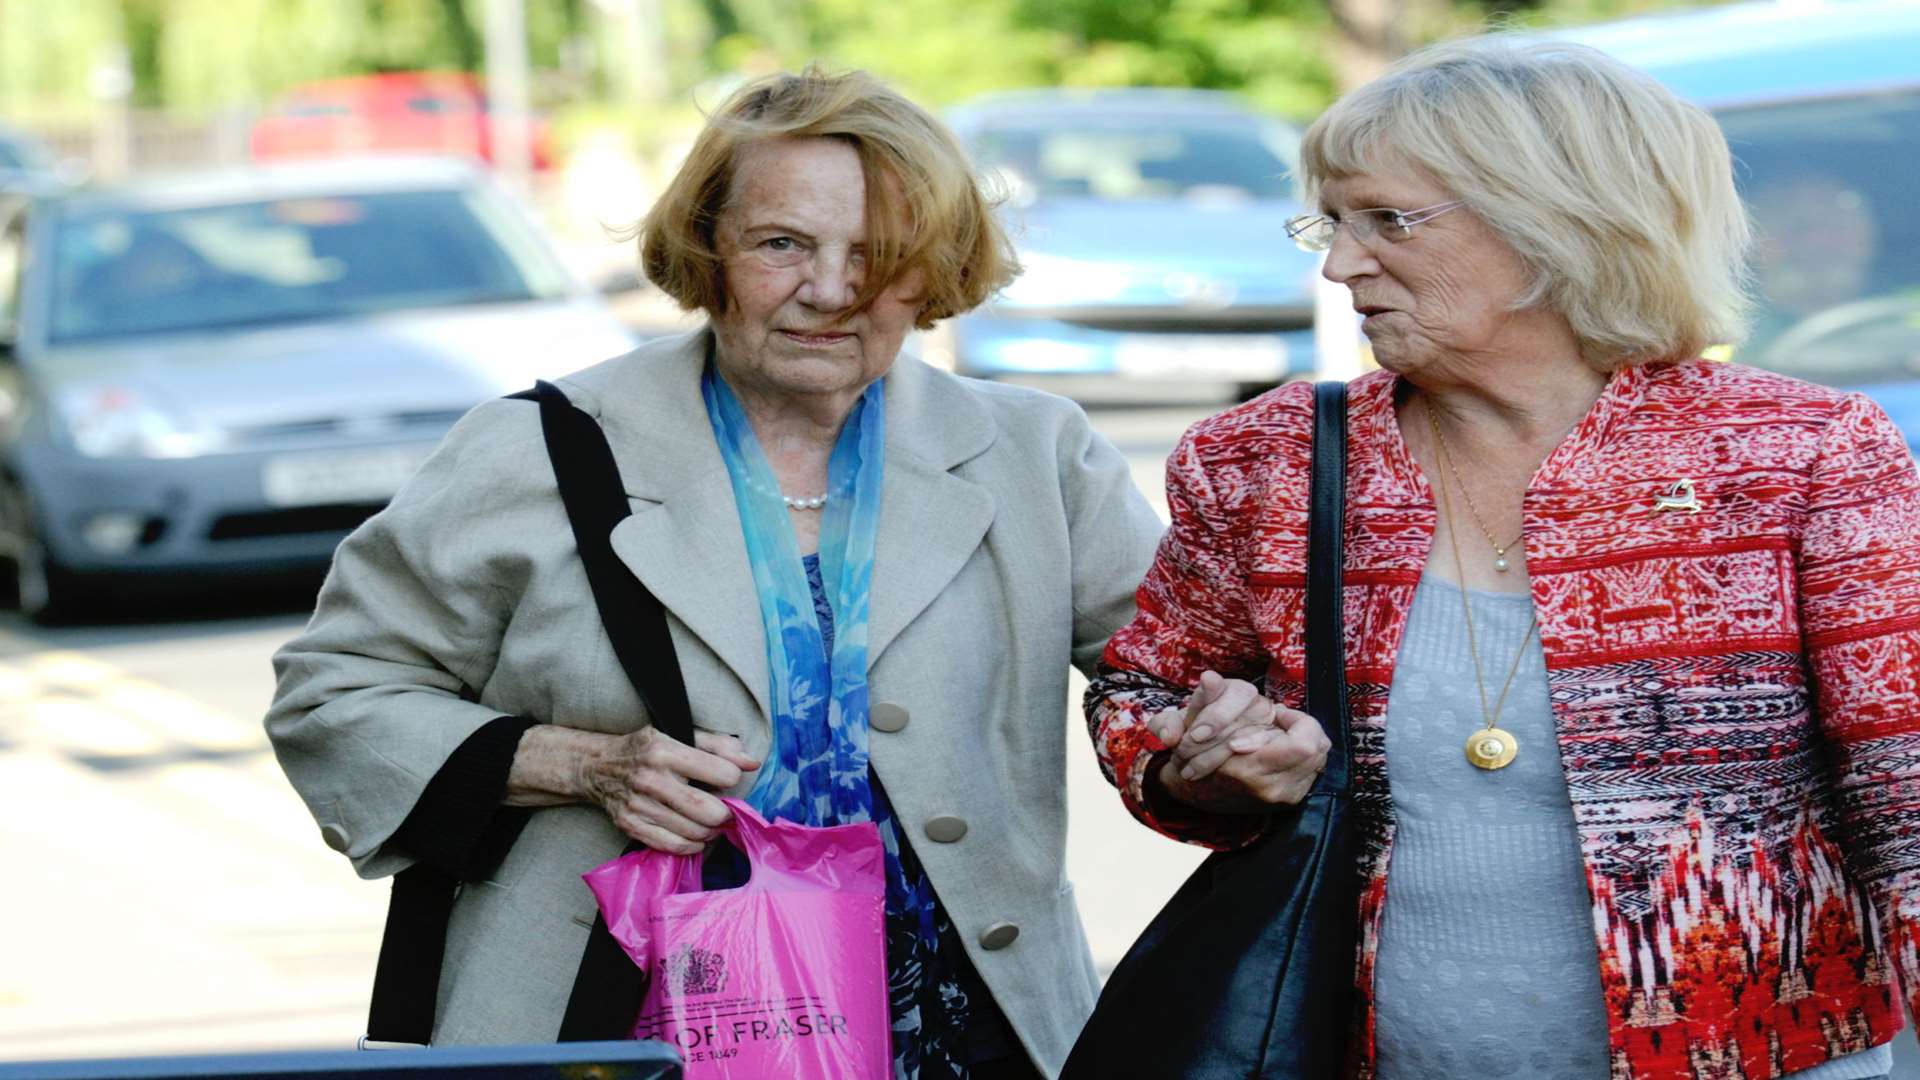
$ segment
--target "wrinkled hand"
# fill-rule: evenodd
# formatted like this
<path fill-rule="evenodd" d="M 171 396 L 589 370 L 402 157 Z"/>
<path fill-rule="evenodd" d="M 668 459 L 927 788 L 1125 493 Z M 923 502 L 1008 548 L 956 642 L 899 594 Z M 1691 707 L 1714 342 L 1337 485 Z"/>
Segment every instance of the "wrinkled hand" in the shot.
<path fill-rule="evenodd" d="M 1158 779 L 1169 794 L 1190 806 L 1216 812 L 1258 812 L 1301 801 L 1323 769 L 1331 744 L 1318 722 L 1304 712 L 1275 706 L 1250 683 L 1206 671 L 1184 710 L 1167 710 L 1149 722 L 1159 739 L 1173 751 Z"/>
<path fill-rule="evenodd" d="M 737 737 L 697 730 L 692 748 L 650 727 L 620 737 L 583 761 L 578 784 L 590 800 L 603 808 L 621 831 L 652 849 L 680 854 L 697 854 L 733 816 L 718 796 L 693 785 L 723 790 L 738 784 L 744 772 L 758 769 L 759 763 L 745 754 Z"/>

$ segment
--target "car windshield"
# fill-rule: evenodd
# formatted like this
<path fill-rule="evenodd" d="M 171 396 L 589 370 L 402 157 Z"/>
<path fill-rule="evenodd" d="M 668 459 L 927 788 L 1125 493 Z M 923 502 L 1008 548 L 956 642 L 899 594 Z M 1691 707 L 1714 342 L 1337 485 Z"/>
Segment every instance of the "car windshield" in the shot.
<path fill-rule="evenodd" d="M 1736 177 L 1757 229 L 1755 274 L 1762 305 L 1752 336 L 1737 352 L 1739 359 L 1826 384 L 1855 385 L 1920 377 L 1920 187 L 1914 182 L 1913 148 L 1920 145 L 1920 91 L 1911 90 L 1723 110 L 1717 114 L 1736 160 Z"/>
<path fill-rule="evenodd" d="M 566 274 L 513 211 L 477 190 L 430 190 L 295 198 L 168 211 L 90 210 L 61 219 L 55 240 L 51 341 L 70 342 L 223 327 L 358 316 L 404 308 L 533 300 L 564 294 Z"/>
<path fill-rule="evenodd" d="M 982 168 L 999 171 L 1020 198 L 1131 201 L 1216 197 L 1273 200 L 1289 197 L 1294 142 L 1288 129 L 1251 118 L 1229 117 L 1218 121 L 1149 115 L 1087 116 L 1076 114 L 1050 118 L 1025 119 L 987 128 L 974 137 L 974 152 Z"/>

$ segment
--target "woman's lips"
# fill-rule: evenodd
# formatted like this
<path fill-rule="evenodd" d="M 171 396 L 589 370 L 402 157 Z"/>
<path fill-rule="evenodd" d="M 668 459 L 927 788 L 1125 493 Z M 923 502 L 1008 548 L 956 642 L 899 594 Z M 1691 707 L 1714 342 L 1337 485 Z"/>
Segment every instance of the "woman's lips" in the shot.
<path fill-rule="evenodd" d="M 807 347 L 825 347 L 840 343 L 853 337 L 851 333 L 806 333 L 782 329 L 780 333 L 797 344 Z"/>

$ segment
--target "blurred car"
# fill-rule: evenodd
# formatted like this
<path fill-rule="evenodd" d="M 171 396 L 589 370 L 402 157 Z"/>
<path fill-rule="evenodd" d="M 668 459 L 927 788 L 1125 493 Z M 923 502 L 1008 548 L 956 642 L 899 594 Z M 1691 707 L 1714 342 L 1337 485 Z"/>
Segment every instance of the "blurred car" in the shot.
<path fill-rule="evenodd" d="M 317 81 L 293 87 L 277 98 L 251 131 L 252 157 L 259 162 L 377 152 L 438 153 L 465 156 L 492 163 L 493 151 L 487 97 L 482 83 L 473 75 L 456 72 L 394 72 Z M 529 117 L 532 164 L 537 171 L 552 167 L 550 129 L 540 117 Z"/>
<path fill-rule="evenodd" d="M 1126 89 L 1088 92 L 1034 91 L 990 95 L 958 109 L 949 118 L 982 169 L 1009 196 L 1004 211 L 1026 270 L 1000 298 L 973 314 L 950 320 L 920 345 L 923 357 L 964 374 L 1027 381 L 1084 394 L 1104 383 L 1209 382 L 1256 390 L 1313 370 L 1313 295 L 1319 257 L 1300 252 L 1285 238 L 1284 221 L 1300 211 L 1289 181 L 1298 143 L 1297 130 L 1252 111 L 1229 95 L 1200 91 Z"/>
<path fill-rule="evenodd" d="M 283 571 L 323 566 L 344 534 L 381 507 L 463 413 L 482 401 L 624 352 L 634 339 L 556 257 L 537 224 L 472 166 L 450 159 L 383 159 L 223 172 L 37 197 L 0 229 L 0 584 L 26 613 L 42 617 L 112 581 L 193 572 Z"/>
<path fill-rule="evenodd" d="M 1653 74 L 1680 94 L 1710 109 L 1721 124 L 1736 160 L 1736 178 L 1757 229 L 1756 282 L 1762 305 L 1752 339 L 1720 354 L 1805 379 L 1866 392 L 1883 406 L 1916 446 L 1920 446 L 1920 168 L 1920 7 L 1907 0 L 1839 0 L 1815 6 L 1750 3 L 1634 19 L 1567 32 L 1564 36 L 1605 50 Z"/>
<path fill-rule="evenodd" d="M 10 201 L 37 192 L 51 190 L 62 185 L 73 172 L 73 167 L 59 162 L 41 141 L 23 131 L 0 126 L 0 201 Z"/>

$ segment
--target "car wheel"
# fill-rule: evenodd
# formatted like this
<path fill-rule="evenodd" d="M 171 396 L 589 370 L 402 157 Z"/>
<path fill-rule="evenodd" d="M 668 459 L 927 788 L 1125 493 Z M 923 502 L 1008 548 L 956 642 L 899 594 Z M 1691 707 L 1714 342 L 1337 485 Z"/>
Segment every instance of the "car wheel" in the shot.
<path fill-rule="evenodd" d="M 0 576 L 0 590 L 4 590 L 4 598 L 28 618 L 41 623 L 56 622 L 74 608 L 78 599 L 78 591 L 74 576 L 51 555 L 41 538 L 30 499 L 18 481 L 9 479 L 0 483 L 0 558 L 4 559 L 6 573 Z"/>

